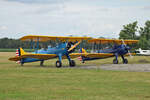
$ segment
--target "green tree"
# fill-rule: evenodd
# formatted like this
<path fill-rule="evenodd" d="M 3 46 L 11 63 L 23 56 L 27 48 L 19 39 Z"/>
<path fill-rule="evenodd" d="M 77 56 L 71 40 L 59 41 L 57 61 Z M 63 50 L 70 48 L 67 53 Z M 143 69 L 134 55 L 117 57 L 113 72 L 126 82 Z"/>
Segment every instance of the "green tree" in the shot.
<path fill-rule="evenodd" d="M 134 22 L 123 26 L 123 28 L 120 32 L 119 37 L 119 39 L 137 39 L 137 37 L 136 33 L 138 29 L 137 22 L 137 21 Z"/>
<path fill-rule="evenodd" d="M 143 49 L 150 49 L 150 20 L 149 20 L 145 22 L 145 26 L 142 28 L 141 26 L 139 32 L 140 36 L 139 47 L 141 47 Z"/>

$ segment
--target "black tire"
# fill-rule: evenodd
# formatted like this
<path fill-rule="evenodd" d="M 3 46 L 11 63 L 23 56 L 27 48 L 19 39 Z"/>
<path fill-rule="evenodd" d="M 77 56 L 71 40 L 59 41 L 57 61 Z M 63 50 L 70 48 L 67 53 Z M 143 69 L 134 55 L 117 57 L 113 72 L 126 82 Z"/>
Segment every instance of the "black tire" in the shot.
<path fill-rule="evenodd" d="M 74 60 L 71 60 L 69 64 L 70 64 L 70 67 L 74 67 L 76 65 Z"/>
<path fill-rule="evenodd" d="M 126 59 L 124 59 L 123 62 L 123 64 L 128 64 L 128 60 Z"/>
<path fill-rule="evenodd" d="M 62 63 L 60 61 L 56 61 L 56 67 L 58 68 L 62 67 Z"/>
<path fill-rule="evenodd" d="M 116 59 L 114 59 L 113 62 L 113 64 L 118 64 L 118 60 Z"/>

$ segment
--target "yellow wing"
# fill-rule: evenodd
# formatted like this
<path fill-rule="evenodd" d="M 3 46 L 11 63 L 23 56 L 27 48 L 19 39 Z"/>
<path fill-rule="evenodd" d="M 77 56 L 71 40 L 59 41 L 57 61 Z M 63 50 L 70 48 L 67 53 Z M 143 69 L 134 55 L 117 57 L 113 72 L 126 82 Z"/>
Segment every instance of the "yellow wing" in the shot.
<path fill-rule="evenodd" d="M 122 44 L 122 40 L 118 40 L 120 39 L 116 40 L 118 39 L 92 39 L 87 41 L 90 43 L 95 43 L 100 44 L 113 43 Z M 137 43 L 139 41 L 137 40 L 123 40 L 125 44 L 130 44 Z"/>
<path fill-rule="evenodd" d="M 24 54 L 26 55 L 21 55 L 25 58 L 34 58 L 41 59 L 45 60 L 57 57 L 57 55 L 55 54 Z"/>
<path fill-rule="evenodd" d="M 107 57 L 115 55 L 111 53 L 73 53 L 71 54 L 70 55 L 71 58 L 75 58 L 80 56 L 89 57 L 93 58 L 93 57 L 97 58 L 98 57 Z"/>
<path fill-rule="evenodd" d="M 65 42 L 63 41 L 74 42 L 83 40 L 87 40 L 91 38 L 92 37 L 69 37 L 55 36 L 48 36 L 34 35 L 27 35 L 29 36 L 25 36 L 21 38 L 20 39 L 20 40 L 25 41 L 32 41 L 30 40 L 34 41 L 47 42 L 45 41 L 53 40 L 54 41 L 59 40 Z"/>
<path fill-rule="evenodd" d="M 55 54 L 26 54 L 19 56 L 20 57 L 16 56 L 11 58 L 9 58 L 9 60 L 14 61 L 18 61 L 24 58 L 33 58 L 46 60 L 51 59 L 57 57 L 57 55 Z"/>
<path fill-rule="evenodd" d="M 81 56 L 92 58 L 100 58 L 111 57 L 116 56 L 112 53 L 74 53 L 70 54 L 70 56 L 71 58 L 75 58 Z M 131 55 L 136 55 L 136 53 L 131 53 Z M 128 52 L 125 56 L 129 56 Z"/>
<path fill-rule="evenodd" d="M 17 56 L 9 58 L 10 61 L 18 61 L 22 59 L 22 57 L 20 56 Z"/>

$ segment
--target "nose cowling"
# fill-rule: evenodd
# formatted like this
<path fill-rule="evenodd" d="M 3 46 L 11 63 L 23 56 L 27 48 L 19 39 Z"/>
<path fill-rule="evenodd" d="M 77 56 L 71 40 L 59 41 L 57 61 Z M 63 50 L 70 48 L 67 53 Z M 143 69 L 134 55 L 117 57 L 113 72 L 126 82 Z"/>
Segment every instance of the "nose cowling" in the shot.
<path fill-rule="evenodd" d="M 121 48 L 119 52 L 122 56 L 123 55 L 127 53 L 128 53 L 131 48 L 129 46 L 125 45 L 121 45 Z"/>

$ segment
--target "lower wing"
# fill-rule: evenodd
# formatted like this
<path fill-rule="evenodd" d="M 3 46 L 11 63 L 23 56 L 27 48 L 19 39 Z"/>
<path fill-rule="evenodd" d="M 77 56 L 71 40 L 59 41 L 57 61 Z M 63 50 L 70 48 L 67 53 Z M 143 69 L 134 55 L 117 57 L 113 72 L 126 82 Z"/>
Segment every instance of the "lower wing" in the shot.
<path fill-rule="evenodd" d="M 81 56 L 93 58 L 98 58 L 109 57 L 116 56 L 112 53 L 74 53 L 70 54 L 71 59 L 72 58 L 75 58 Z M 131 53 L 131 55 L 136 55 L 136 53 Z M 129 56 L 128 52 L 126 55 L 125 53 L 125 56 Z"/>
<path fill-rule="evenodd" d="M 17 56 L 9 58 L 9 60 L 14 61 L 18 61 L 24 58 L 34 58 L 39 59 L 46 60 L 57 57 L 57 55 L 55 54 L 23 54 L 25 55 Z"/>
<path fill-rule="evenodd" d="M 70 55 L 71 58 L 75 58 L 81 56 L 94 58 L 93 57 L 99 58 L 97 57 L 107 57 L 115 55 L 111 53 L 73 53 L 71 54 Z"/>

